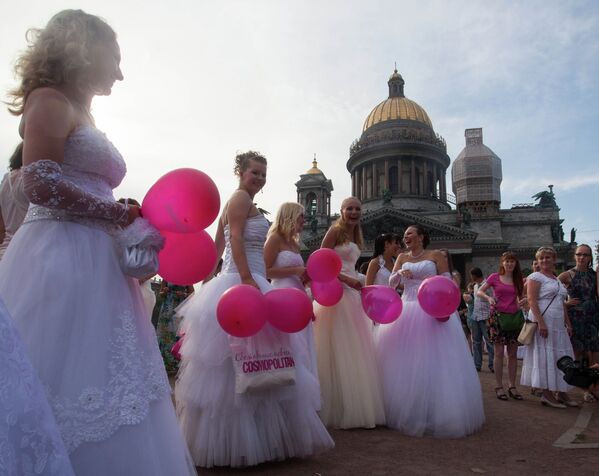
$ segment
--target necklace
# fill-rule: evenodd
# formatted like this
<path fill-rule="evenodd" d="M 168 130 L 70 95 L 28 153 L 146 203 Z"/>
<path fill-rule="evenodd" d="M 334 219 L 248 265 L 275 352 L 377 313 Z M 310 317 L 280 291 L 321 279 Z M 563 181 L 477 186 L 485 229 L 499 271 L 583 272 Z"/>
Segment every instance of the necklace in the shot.
<path fill-rule="evenodd" d="M 424 254 L 425 253 L 425 249 L 423 249 L 418 255 L 414 255 L 412 251 L 410 251 L 410 257 L 414 259 L 418 258 Z"/>

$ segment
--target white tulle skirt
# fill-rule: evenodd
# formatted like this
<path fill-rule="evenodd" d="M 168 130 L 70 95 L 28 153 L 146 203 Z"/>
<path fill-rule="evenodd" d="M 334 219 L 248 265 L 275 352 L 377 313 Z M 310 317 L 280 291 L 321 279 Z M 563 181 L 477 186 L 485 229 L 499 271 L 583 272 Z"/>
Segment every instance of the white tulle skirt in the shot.
<path fill-rule="evenodd" d="M 416 300 L 405 301 L 402 313 L 398 320 L 390 324 L 377 326 L 377 351 L 384 391 L 387 425 L 408 435 L 417 436 L 427 435 L 443 438 L 456 438 L 465 436 L 480 429 L 485 421 L 480 383 L 458 315 L 454 313 L 447 322 L 440 322 L 425 313 Z"/>
<path fill-rule="evenodd" d="M 187 475 L 196 473 L 177 423 L 170 395 L 170 389 L 158 349 L 154 330 L 144 307 L 138 281 L 122 275 L 112 237 L 103 231 L 76 223 L 41 220 L 25 224 L 18 230 L 0 264 L 0 291 L 21 335 L 33 365 L 49 393 L 49 399 L 76 474 L 95 475 Z"/>
<path fill-rule="evenodd" d="M 314 302 L 315 324 L 315 342 L 322 397 L 321 417 L 327 426 L 344 429 L 355 428 L 370 428 L 385 424 L 385 419 L 382 392 L 376 360 L 372 322 L 363 312 L 359 292 L 345 287 L 342 299 L 335 306 L 326 307 Z"/>
<path fill-rule="evenodd" d="M 195 464 L 202 467 L 227 466 L 237 467 L 255 465 L 263 462 L 316 454 L 332 448 L 334 443 L 319 418 L 316 409 L 317 382 L 300 358 L 296 358 L 296 384 L 251 394 L 235 394 L 235 373 L 232 362 L 229 338 L 216 320 L 216 306 L 222 294 L 241 280 L 236 273 L 222 273 L 201 288 L 178 312 L 184 315 L 185 338 L 181 348 L 182 361 L 175 389 L 177 414 Z M 257 341 L 266 340 L 278 332 L 267 323 L 265 328 L 251 338 Z M 266 279 L 259 275 L 253 276 L 263 292 L 271 289 Z"/>

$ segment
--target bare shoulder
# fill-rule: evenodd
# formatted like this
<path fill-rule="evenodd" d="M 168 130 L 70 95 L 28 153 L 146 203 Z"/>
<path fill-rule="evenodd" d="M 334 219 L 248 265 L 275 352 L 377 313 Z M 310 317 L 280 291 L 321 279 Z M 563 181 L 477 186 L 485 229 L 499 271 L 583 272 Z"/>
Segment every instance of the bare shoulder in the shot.
<path fill-rule="evenodd" d="M 47 131 L 51 134 L 56 134 L 60 136 L 66 136 L 75 126 L 75 122 L 77 115 L 71 102 L 67 99 L 65 95 L 53 88 L 46 87 L 34 90 L 27 98 L 24 114 L 25 130 L 30 129 L 38 129 Z"/>
<path fill-rule="evenodd" d="M 331 226 L 327 231 L 323 240 L 321 247 L 332 248 L 334 248 L 337 241 L 337 239 L 339 235 L 339 231 L 338 227 L 334 226 Z"/>
<path fill-rule="evenodd" d="M 572 277 L 570 271 L 571 270 L 567 270 L 558 275 L 558 280 L 565 284 L 569 284 L 571 281 Z"/>

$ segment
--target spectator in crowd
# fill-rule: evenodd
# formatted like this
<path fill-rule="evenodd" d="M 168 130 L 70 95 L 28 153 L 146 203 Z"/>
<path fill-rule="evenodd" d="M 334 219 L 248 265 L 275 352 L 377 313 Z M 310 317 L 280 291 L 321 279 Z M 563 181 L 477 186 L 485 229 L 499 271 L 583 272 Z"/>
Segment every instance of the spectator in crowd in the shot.
<path fill-rule="evenodd" d="M 481 269 L 475 266 L 470 272 L 471 279 L 473 284 L 473 309 L 469 324 L 471 329 L 472 335 L 473 356 L 476 369 L 480 371 L 482 366 L 483 340 L 488 353 L 488 366 L 490 371 L 494 373 L 494 351 L 493 346 L 489 339 L 488 325 L 488 321 L 490 314 L 490 307 L 488 301 L 477 296 L 478 291 L 485 283 Z M 491 296 L 491 290 L 490 288 L 485 291 L 487 295 Z"/>

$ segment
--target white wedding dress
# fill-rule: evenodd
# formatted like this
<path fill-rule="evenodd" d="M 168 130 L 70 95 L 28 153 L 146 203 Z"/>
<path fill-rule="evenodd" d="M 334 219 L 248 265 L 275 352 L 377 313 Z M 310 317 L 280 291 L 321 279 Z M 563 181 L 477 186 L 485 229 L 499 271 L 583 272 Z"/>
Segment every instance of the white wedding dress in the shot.
<path fill-rule="evenodd" d="M 357 428 L 373 428 L 377 425 L 385 425 L 385 420 L 382 390 L 376 360 L 372 322 L 366 315 L 362 307 L 360 292 L 344 285 L 343 296 L 336 305 L 327 307 L 314 302 L 315 324 L 315 341 L 319 376 L 323 399 L 321 417 L 327 426 L 344 429 Z M 334 248 L 342 261 L 341 274 L 358 279 L 358 274 L 355 269 L 355 265 L 361 253 L 359 248 L 353 241 Z"/>
<path fill-rule="evenodd" d="M 387 425 L 408 435 L 453 438 L 463 437 L 480 429 L 485 421 L 480 383 L 458 315 L 454 312 L 446 322 L 441 322 L 427 314 L 420 305 L 417 298 L 417 291 L 423 280 L 437 274 L 435 262 L 429 260 L 403 263 L 402 268 L 412 271 L 412 278 L 404 280 L 403 309 L 399 318 L 392 323 L 377 326 L 377 351 L 383 384 Z"/>
<path fill-rule="evenodd" d="M 104 134 L 89 126 L 79 126 L 66 140 L 62 167 L 48 160 L 41 160 L 22 168 L 33 202 L 23 224 L 16 233 L 0 264 L 0 293 L 14 319 L 32 363 L 48 393 L 48 397 L 76 474 L 87 475 L 181 475 L 196 474 L 177 423 L 170 395 L 171 391 L 158 349 L 154 330 L 147 315 L 137 280 L 125 276 L 121 271 L 113 237 L 114 220 L 107 219 L 116 208 L 112 191 L 123 179 L 126 169 L 123 159 Z"/>
<path fill-rule="evenodd" d="M 225 240 L 225 254 L 221 273 L 201 287 L 178 311 L 183 314 L 185 335 L 181 349 L 182 360 L 175 390 L 178 418 L 195 463 L 200 467 L 227 466 L 238 467 L 255 465 L 262 462 L 314 455 L 332 448 L 334 443 L 320 419 L 314 406 L 314 395 L 318 393 L 316 381 L 302 359 L 295 356 L 296 385 L 277 387 L 252 393 L 236 394 L 236 376 L 233 364 L 231 345 L 244 345 L 256 349 L 273 340 L 289 343 L 289 334 L 282 333 L 268 324 L 255 335 L 244 339 L 231 337 L 220 327 L 216 315 L 217 305 L 223 293 L 242 281 L 232 258 L 228 224 L 224 228 Z M 262 214 L 247 219 L 244 231 L 244 247 L 249 267 L 253 277 L 263 293 L 273 289 L 266 279 L 263 247 L 269 225 Z"/>
<path fill-rule="evenodd" d="M 320 410 L 321 402 L 316 356 L 314 338 L 313 324 L 310 321 L 307 326 L 301 331 L 291 334 L 290 337 L 296 358 L 302 359 L 303 363 L 311 372 L 315 380 L 315 384 L 311 387 L 315 389 L 314 401 L 316 410 Z M 289 250 L 283 250 L 278 253 L 273 266 L 275 268 L 298 267 L 304 267 L 304 262 L 300 253 Z M 305 288 L 299 276 L 295 275 L 286 277 L 271 279 L 271 285 L 275 288 L 295 288 L 305 292 Z"/>
<path fill-rule="evenodd" d="M 27 356 L 19 335 L 4 305 L 0 299 L 0 475 L 7 476 L 33 475 L 44 476 L 69 476 L 74 474 L 57 425 L 49 405 L 43 388 Z"/>

